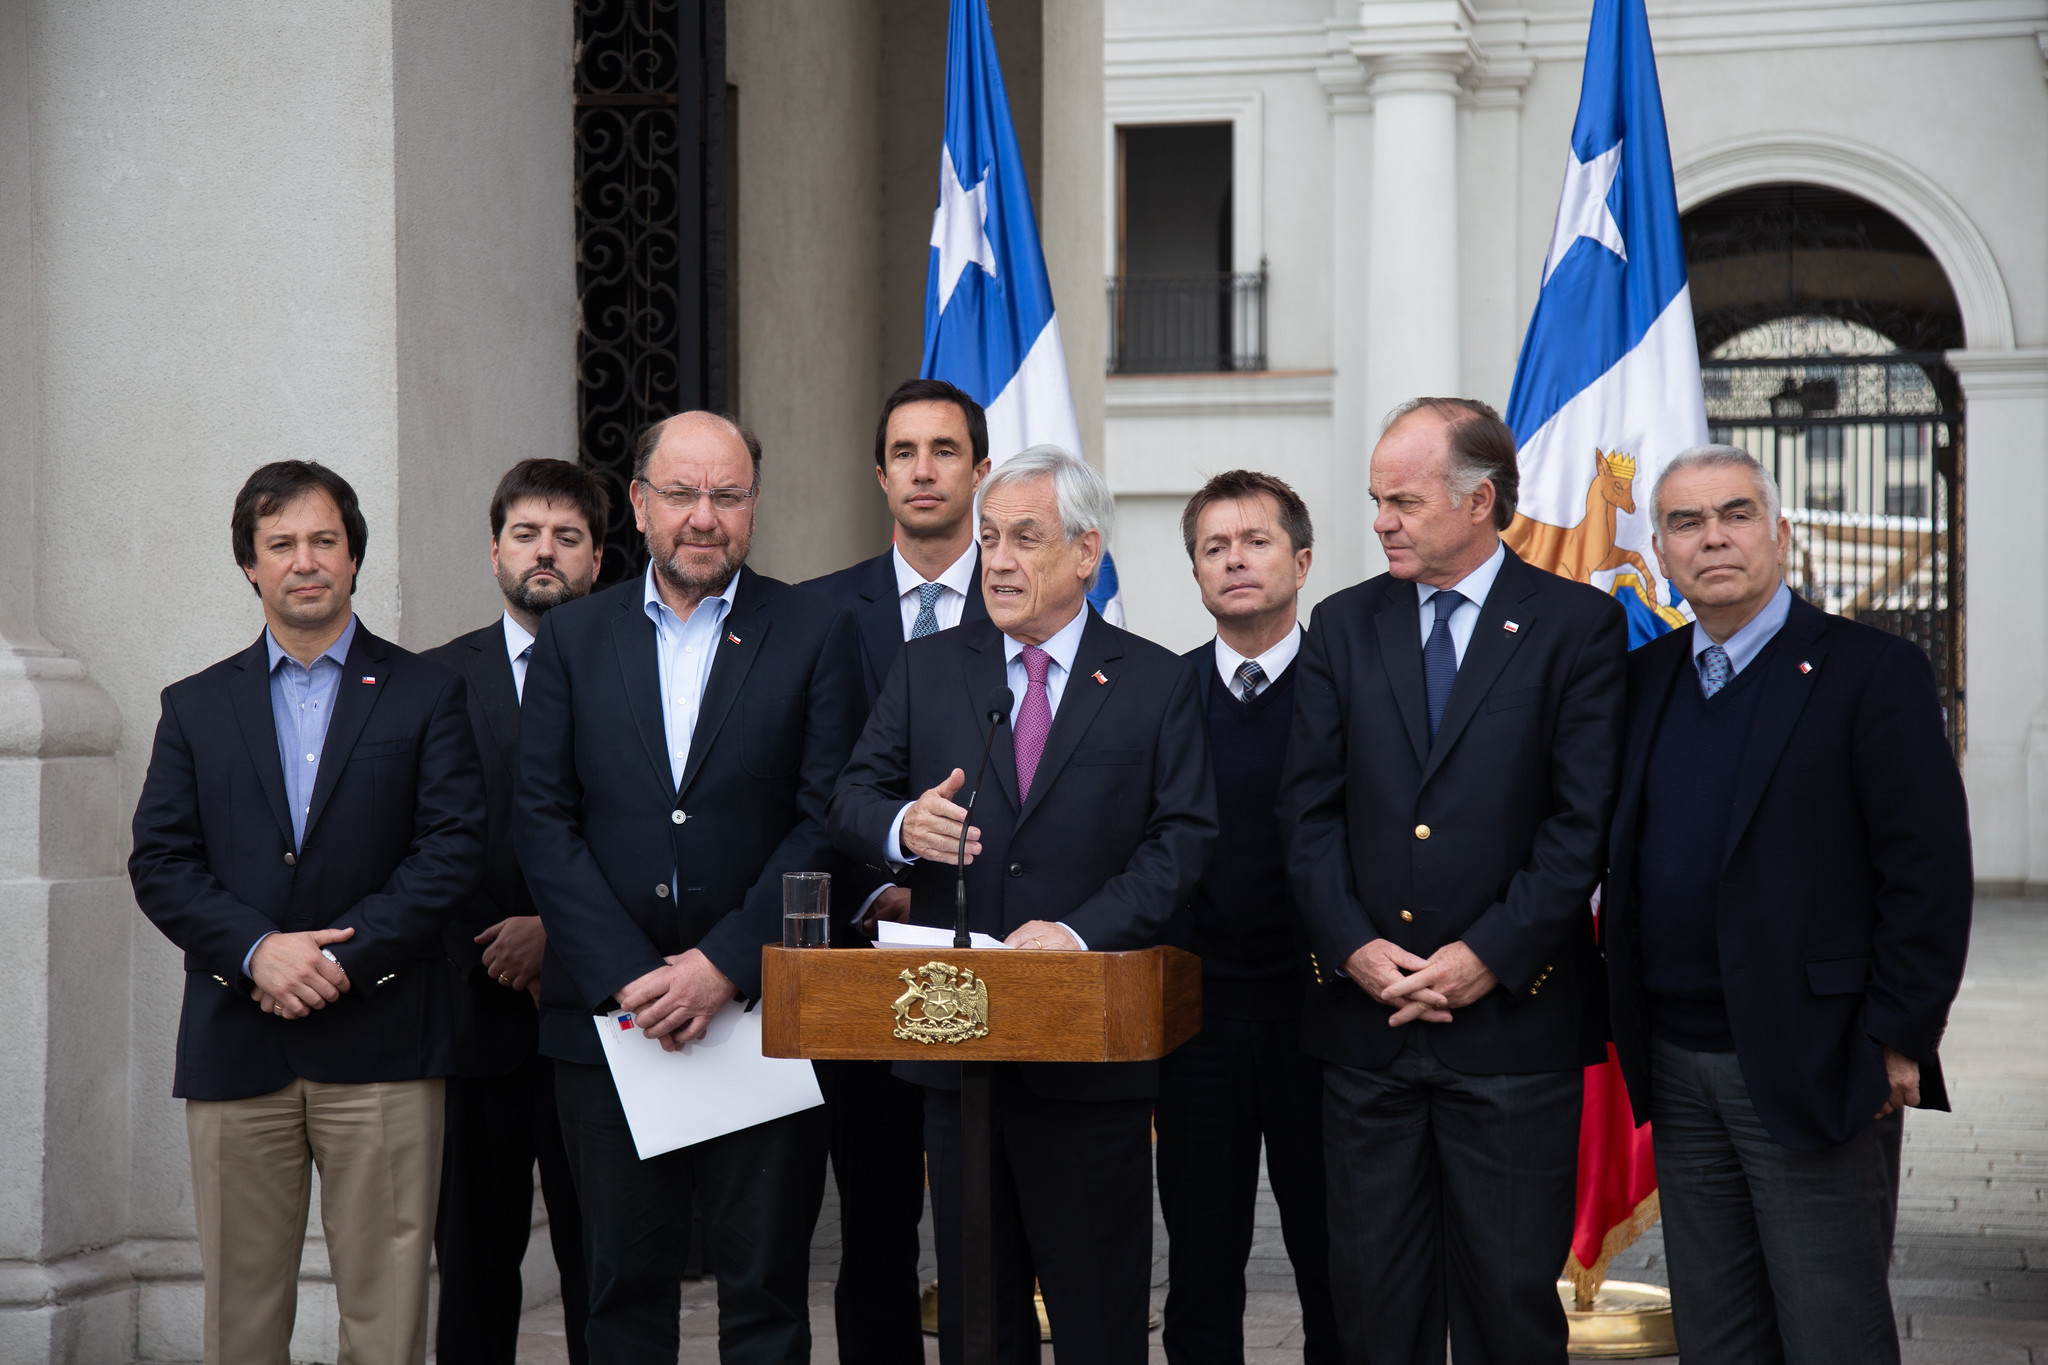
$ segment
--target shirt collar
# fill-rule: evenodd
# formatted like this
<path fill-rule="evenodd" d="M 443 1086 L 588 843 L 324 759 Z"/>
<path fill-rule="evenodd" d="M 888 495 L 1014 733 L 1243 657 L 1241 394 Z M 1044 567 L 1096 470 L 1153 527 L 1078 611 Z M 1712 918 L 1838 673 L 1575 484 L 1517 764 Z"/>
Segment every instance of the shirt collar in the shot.
<path fill-rule="evenodd" d="M 352 614 L 348 623 L 334 642 L 315 659 L 316 664 L 321 658 L 331 660 L 338 667 L 344 666 L 357 629 L 357 618 Z M 264 637 L 268 653 L 269 671 L 274 673 L 282 662 L 290 657 L 279 644 L 267 625 Z"/>
<path fill-rule="evenodd" d="M 503 631 L 509 660 L 516 662 L 521 655 L 535 643 L 535 636 L 529 632 L 507 612 L 502 617 Z"/>
<path fill-rule="evenodd" d="M 977 547 L 970 541 L 969 548 L 933 581 L 965 597 L 973 590 L 973 568 Z M 896 546 L 892 545 L 891 554 L 899 597 L 907 596 L 927 582 L 907 561 Z"/>
<path fill-rule="evenodd" d="M 1279 642 L 1255 659 L 1268 680 L 1277 680 L 1298 654 L 1303 637 L 1303 631 L 1298 620 L 1285 637 Z M 1227 680 L 1233 677 L 1247 658 L 1226 644 L 1219 633 L 1214 642 L 1215 655 L 1220 673 Z"/>
<path fill-rule="evenodd" d="M 649 618 L 659 627 L 664 615 L 681 625 L 682 621 L 661 597 L 655 583 L 655 566 L 650 562 L 643 576 L 643 609 Z M 721 592 L 699 604 L 700 610 L 706 602 L 721 601 L 724 605 L 713 609 L 715 614 L 722 615 L 730 610 L 733 604 L 740 572 L 737 568 Z"/>
<path fill-rule="evenodd" d="M 1791 594 L 1788 586 L 1782 582 L 1766 605 L 1747 623 L 1722 644 L 1734 673 L 1739 673 L 1783 627 L 1789 615 Z M 1700 655 L 1714 643 L 1702 625 L 1695 620 L 1692 629 L 1691 654 L 1696 664 Z"/>
<path fill-rule="evenodd" d="M 1505 542 L 1497 540 L 1495 549 L 1488 559 L 1452 587 L 1474 606 L 1482 608 L 1504 562 L 1506 554 Z M 1418 605 L 1428 602 L 1439 589 L 1432 586 L 1418 584 Z"/>
<path fill-rule="evenodd" d="M 1065 672 L 1071 674 L 1081 638 L 1090 615 L 1090 609 L 1084 600 L 1074 618 L 1040 646 Z M 1006 634 L 1003 638 L 1006 663 L 1018 660 L 1024 645 Z"/>

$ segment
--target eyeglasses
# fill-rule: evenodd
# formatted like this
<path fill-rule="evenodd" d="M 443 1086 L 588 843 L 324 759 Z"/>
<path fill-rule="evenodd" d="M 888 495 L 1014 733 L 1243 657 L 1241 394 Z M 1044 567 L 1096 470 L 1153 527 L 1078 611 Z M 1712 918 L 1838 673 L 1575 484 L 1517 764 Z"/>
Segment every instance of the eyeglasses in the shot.
<path fill-rule="evenodd" d="M 691 512 L 703 498 L 709 498 L 715 511 L 725 513 L 741 511 L 757 496 L 757 489 L 726 487 L 706 490 L 684 485 L 657 487 L 644 480 L 639 480 L 640 485 L 670 510 L 678 512 Z"/>

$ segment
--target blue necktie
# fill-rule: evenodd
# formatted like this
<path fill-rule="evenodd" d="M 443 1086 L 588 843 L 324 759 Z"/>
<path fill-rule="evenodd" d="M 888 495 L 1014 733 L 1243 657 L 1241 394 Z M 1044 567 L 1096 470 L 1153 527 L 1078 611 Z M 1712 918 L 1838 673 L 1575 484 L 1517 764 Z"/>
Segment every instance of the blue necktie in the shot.
<path fill-rule="evenodd" d="M 1467 600 L 1455 590 L 1440 590 L 1430 599 L 1435 611 L 1432 629 L 1422 650 L 1430 735 L 1433 744 L 1453 685 L 1458 667 L 1456 648 L 1450 633 L 1450 617 Z"/>
<path fill-rule="evenodd" d="M 1247 703 L 1254 699 L 1265 680 L 1265 675 L 1261 666 L 1254 660 L 1246 660 L 1237 668 L 1235 676 L 1240 685 L 1240 700 Z"/>
<path fill-rule="evenodd" d="M 1711 699 L 1726 685 L 1733 675 L 1732 662 L 1723 647 L 1713 643 L 1699 655 L 1698 662 L 1701 689 L 1704 698 Z"/>
<path fill-rule="evenodd" d="M 910 638 L 917 639 L 936 633 L 940 628 L 936 618 L 935 607 L 943 588 L 941 583 L 925 583 L 918 586 L 920 608 L 912 626 Z"/>

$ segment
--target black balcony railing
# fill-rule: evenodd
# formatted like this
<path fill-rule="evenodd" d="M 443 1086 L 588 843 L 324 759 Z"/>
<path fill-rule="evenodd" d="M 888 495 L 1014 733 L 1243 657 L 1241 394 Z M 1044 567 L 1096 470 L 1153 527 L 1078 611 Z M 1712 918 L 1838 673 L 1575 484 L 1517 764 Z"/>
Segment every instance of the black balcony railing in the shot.
<path fill-rule="evenodd" d="M 1259 371 L 1266 368 L 1265 269 L 1252 273 L 1217 273 L 1112 277 L 1107 282 L 1107 370 L 1113 374 Z"/>

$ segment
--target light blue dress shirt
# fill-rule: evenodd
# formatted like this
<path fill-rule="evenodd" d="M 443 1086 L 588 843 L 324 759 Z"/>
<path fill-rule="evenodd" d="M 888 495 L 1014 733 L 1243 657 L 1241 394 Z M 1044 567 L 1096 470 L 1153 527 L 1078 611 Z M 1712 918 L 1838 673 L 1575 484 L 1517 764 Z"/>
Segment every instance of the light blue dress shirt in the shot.
<path fill-rule="evenodd" d="M 665 739 L 674 787 L 680 788 L 687 765 L 695 726 L 715 652 L 723 635 L 722 627 L 732 607 L 738 576 L 737 571 L 719 595 L 702 599 L 686 620 L 677 616 L 660 595 L 656 586 L 654 566 L 650 564 L 644 578 L 643 607 L 657 631 L 657 659 L 663 707 Z"/>
<path fill-rule="evenodd" d="M 1784 626 L 1789 614 L 1791 594 L 1788 586 L 1782 583 L 1766 605 L 1747 623 L 1720 645 L 1730 661 L 1731 678 L 1743 670 Z M 1701 624 L 1695 621 L 1692 627 L 1691 655 L 1696 671 L 1704 683 L 1704 673 L 1700 665 L 1701 656 L 1714 642 Z"/>
<path fill-rule="evenodd" d="M 349 651 L 358 625 L 354 615 L 337 638 L 308 668 L 287 654 L 266 626 L 264 638 L 269 660 L 268 686 L 289 814 L 292 823 L 295 851 L 301 848 L 322 754 Z M 243 974 L 247 976 L 254 951 L 268 932 L 251 945 L 243 960 Z"/>
<path fill-rule="evenodd" d="M 1449 626 L 1457 663 L 1461 665 L 1485 601 L 1505 559 L 1506 549 L 1504 542 L 1497 542 L 1494 552 L 1488 559 L 1459 582 L 1451 586 L 1467 599 L 1453 612 Z M 1418 583 L 1421 639 L 1425 646 L 1434 627 L 1435 611 L 1427 605 L 1440 589 Z"/>

